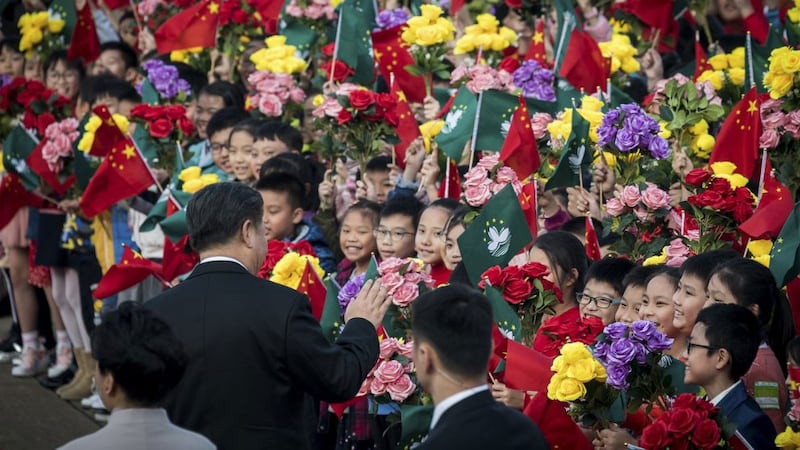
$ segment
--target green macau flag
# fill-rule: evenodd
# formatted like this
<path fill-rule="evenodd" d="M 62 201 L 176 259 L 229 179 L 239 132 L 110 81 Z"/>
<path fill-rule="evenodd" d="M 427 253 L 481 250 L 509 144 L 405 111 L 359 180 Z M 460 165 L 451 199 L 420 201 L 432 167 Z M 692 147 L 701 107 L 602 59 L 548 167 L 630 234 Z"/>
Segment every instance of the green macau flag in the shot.
<path fill-rule="evenodd" d="M 800 274 L 800 202 L 798 202 L 785 222 L 781 231 L 772 248 L 769 268 L 773 275 L 779 287 L 785 286 Z"/>
<path fill-rule="evenodd" d="M 28 166 L 26 160 L 38 144 L 34 137 L 25 130 L 20 124 L 13 128 L 5 139 L 3 146 L 4 150 L 2 154 L 4 167 L 9 173 L 13 173 L 19 176 L 22 183 L 26 190 L 31 191 L 39 186 L 40 179 Z"/>
<path fill-rule="evenodd" d="M 498 90 L 487 90 L 482 93 L 479 103 L 479 110 L 476 121 L 478 121 L 475 147 L 476 151 L 487 151 L 500 152 L 511 125 L 511 121 L 519 103 L 518 97 Z"/>
<path fill-rule="evenodd" d="M 547 190 L 558 187 L 571 187 L 580 185 L 580 179 L 581 175 L 586 168 L 591 165 L 593 157 L 592 150 L 593 146 L 588 136 L 589 132 L 589 122 L 582 118 L 576 109 L 572 109 L 572 126 L 571 131 L 562 151 L 559 161 L 551 178 L 547 181 L 546 188 Z"/>
<path fill-rule="evenodd" d="M 435 140 L 440 150 L 457 163 L 462 159 L 462 155 L 466 144 L 472 135 L 477 109 L 477 98 L 463 85 L 459 90 L 447 114 L 444 119 L 445 123 L 440 133 L 436 136 Z"/>
<path fill-rule="evenodd" d="M 504 298 L 499 290 L 491 286 L 487 285 L 484 293 L 489 300 L 492 308 L 493 316 L 497 326 L 506 337 L 520 343 L 521 339 L 521 321 L 519 317 L 508 302 Z"/>

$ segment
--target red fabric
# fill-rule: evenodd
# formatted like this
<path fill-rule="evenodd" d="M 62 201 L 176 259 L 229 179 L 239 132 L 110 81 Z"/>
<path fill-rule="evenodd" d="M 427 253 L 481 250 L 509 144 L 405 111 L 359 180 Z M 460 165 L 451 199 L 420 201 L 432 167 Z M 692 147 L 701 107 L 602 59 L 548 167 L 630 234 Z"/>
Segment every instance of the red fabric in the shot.
<path fill-rule="evenodd" d="M 709 164 L 722 161 L 730 161 L 736 165 L 736 172 L 748 178 L 752 176 L 759 156 L 758 147 L 758 142 L 761 132 L 760 104 L 762 100 L 754 87 L 734 107 L 722 125 L 710 157 Z"/>
<path fill-rule="evenodd" d="M 123 290 L 131 287 L 141 282 L 151 275 L 162 278 L 162 265 L 151 261 L 144 258 L 138 253 L 126 246 L 121 259 L 119 263 L 113 265 L 103 277 L 98 284 L 93 294 L 95 298 L 101 299 L 109 297 Z"/>
<path fill-rule="evenodd" d="M 297 291 L 307 295 L 311 304 L 312 313 L 318 321 L 321 319 L 324 307 L 327 291 L 324 285 L 310 263 L 306 262 L 306 266 L 300 282 L 298 286 Z"/>
<path fill-rule="evenodd" d="M 219 16 L 219 3 L 212 0 L 205 0 L 188 8 L 172 17 L 162 24 L 155 32 L 156 46 L 159 54 L 166 54 L 172 51 L 196 47 L 210 48 L 216 46 L 216 35 Z"/>
<path fill-rule="evenodd" d="M 405 169 L 406 150 L 412 142 L 420 136 L 419 127 L 409 106 L 404 93 L 396 79 L 391 87 L 391 92 L 398 98 L 396 111 L 399 121 L 396 130 L 400 142 L 394 146 L 395 160 L 397 165 L 401 168 Z"/>
<path fill-rule="evenodd" d="M 532 37 L 527 51 L 524 60 L 533 60 L 539 62 L 544 67 L 550 68 L 551 64 L 547 59 L 547 55 L 544 36 L 544 25 L 545 21 L 541 19 L 537 19 L 535 31 Z"/>
<path fill-rule="evenodd" d="M 101 0 L 109 9 L 113 10 L 125 8 L 131 6 L 131 0 Z"/>
<path fill-rule="evenodd" d="M 534 242 L 538 234 L 537 197 L 535 180 L 523 185 L 522 191 L 518 197 L 519 201 Z"/>
<path fill-rule="evenodd" d="M 458 168 L 454 160 L 447 159 L 450 168 L 449 173 L 449 180 L 443 179 L 440 183 L 438 191 L 439 198 L 448 198 L 456 200 L 460 199 L 462 193 L 460 179 Z M 447 178 L 447 170 L 442 175 Z"/>
<path fill-rule="evenodd" d="M 279 16 L 284 4 L 283 0 L 267 0 L 258 2 L 256 6 L 260 15 L 261 16 L 265 34 L 269 35 L 277 33 L 277 25 Z"/>
<path fill-rule="evenodd" d="M 431 265 L 430 275 L 434 281 L 434 286 L 438 287 L 442 285 L 448 284 L 451 272 L 442 262 L 438 264 Z"/>
<path fill-rule="evenodd" d="M 177 243 L 172 243 L 169 239 L 165 237 L 164 247 L 162 261 L 164 278 L 169 281 L 174 279 L 179 276 L 192 270 L 199 261 L 199 256 L 190 247 L 188 243 L 190 237 L 186 235 Z"/>
<path fill-rule="evenodd" d="M 100 54 L 100 42 L 96 31 L 96 27 L 89 2 L 86 2 L 81 10 L 76 11 L 76 20 L 68 50 L 67 55 L 69 59 L 81 59 L 87 64 L 96 60 Z M 130 5 L 129 1 L 115 0 L 104 0 L 110 9 L 116 9 Z M 115 4 L 119 2 L 121 6 Z"/>
<path fill-rule="evenodd" d="M 595 228 L 590 216 L 585 216 L 585 242 L 586 254 L 589 259 L 593 261 L 599 261 L 602 257 L 598 240 Z"/>
<path fill-rule="evenodd" d="M 451 15 L 455 15 L 466 3 L 466 1 L 464 0 L 452 0 L 451 2 L 450 13 Z"/>
<path fill-rule="evenodd" d="M 751 0 L 751 4 L 754 12 L 749 16 L 743 19 L 743 23 L 745 30 L 750 32 L 753 38 L 763 45 L 767 38 L 769 31 L 770 25 L 766 18 L 761 0 Z"/>
<path fill-rule="evenodd" d="M 553 359 L 543 354 L 512 340 L 508 340 L 507 345 L 506 364 L 504 381 L 510 388 L 525 391 L 529 391 L 546 392 L 552 374 L 551 369 Z"/>
<path fill-rule="evenodd" d="M 500 152 L 500 160 L 507 166 L 512 168 L 517 174 L 520 180 L 524 180 L 539 169 L 541 161 L 531 123 L 529 112 L 524 98 L 520 95 L 519 100 L 519 105 L 512 118 L 509 130 Z"/>
<path fill-rule="evenodd" d="M 405 70 L 405 66 L 414 64 L 414 60 L 400 38 L 404 25 L 371 33 L 375 58 L 379 71 L 387 83 L 391 80 L 393 73 L 395 82 L 399 85 L 399 89 L 406 94 L 409 101 L 417 103 L 423 102 L 426 93 L 425 82 L 422 76 L 413 76 Z"/>
<path fill-rule="evenodd" d="M 789 189 L 778 181 L 770 174 L 771 170 L 769 160 L 767 159 L 766 177 L 762 189 L 762 197 L 753 215 L 737 228 L 752 239 L 760 239 L 777 238 L 786 220 L 792 212 L 794 205 Z"/>
<path fill-rule="evenodd" d="M 708 59 L 704 49 L 703 48 L 698 39 L 695 39 L 695 66 L 696 64 L 693 80 L 696 81 L 703 72 L 713 70 L 713 67 L 708 63 Z"/>
<path fill-rule="evenodd" d="M 140 193 L 156 182 L 146 162 L 130 137 L 126 136 L 114 125 L 109 112 L 105 106 L 100 106 L 93 111 L 104 121 L 99 129 L 106 128 L 116 130 L 117 137 L 109 152 L 89 182 L 80 201 L 80 207 L 88 218 L 92 218 L 117 202 Z"/>
<path fill-rule="evenodd" d="M 795 333 L 800 335 L 800 278 L 796 278 L 786 285 L 787 292 L 787 296 L 792 312 L 793 321 L 795 326 Z"/>
<path fill-rule="evenodd" d="M 11 221 L 19 210 L 32 202 L 32 194 L 25 190 L 18 175 L 9 172 L 4 175 L 0 184 L 0 230 L 6 227 Z"/>
<path fill-rule="evenodd" d="M 59 196 L 65 195 L 76 179 L 74 175 L 70 175 L 63 182 L 60 178 L 58 173 L 51 171 L 47 163 L 43 157 L 42 151 L 46 141 L 42 140 L 35 148 L 27 158 L 28 167 L 35 173 L 40 176 L 45 183 L 52 188 L 55 193 Z"/>
<path fill-rule="evenodd" d="M 537 424 L 551 448 L 559 448 L 577 450 L 592 450 L 593 446 L 575 422 L 567 413 L 563 403 L 548 399 L 545 393 L 541 392 L 530 399 L 522 413 Z"/>
<path fill-rule="evenodd" d="M 586 33 L 576 29 L 572 33 L 567 50 L 563 57 L 563 61 L 558 75 L 564 78 L 577 89 L 586 92 L 594 92 L 598 89 L 605 90 L 609 73 L 609 63 L 603 56 L 596 41 Z"/>

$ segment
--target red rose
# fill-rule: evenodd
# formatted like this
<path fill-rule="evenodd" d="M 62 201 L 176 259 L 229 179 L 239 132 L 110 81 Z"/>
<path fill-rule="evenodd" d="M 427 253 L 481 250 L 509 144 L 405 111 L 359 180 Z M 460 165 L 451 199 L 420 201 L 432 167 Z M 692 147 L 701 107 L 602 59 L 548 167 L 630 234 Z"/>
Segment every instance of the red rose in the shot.
<path fill-rule="evenodd" d="M 696 187 L 701 187 L 705 182 L 711 178 L 712 172 L 706 169 L 698 168 L 692 170 L 686 174 L 685 179 L 686 184 Z"/>
<path fill-rule="evenodd" d="M 392 94 L 386 93 L 381 93 L 376 95 L 376 102 L 378 106 L 382 109 L 386 111 L 392 111 L 396 109 L 398 100 L 396 96 Z"/>
<path fill-rule="evenodd" d="M 135 118 L 141 118 L 147 120 L 147 116 L 150 114 L 150 110 L 152 109 L 149 105 L 145 104 L 140 104 L 133 107 L 130 112 L 131 116 Z M 96 115 L 96 110 L 95 113 Z"/>
<path fill-rule="evenodd" d="M 640 446 L 647 450 L 657 450 L 666 448 L 670 441 L 666 424 L 662 421 L 657 421 L 645 428 L 639 441 Z"/>
<path fill-rule="evenodd" d="M 513 279 L 505 285 L 502 294 L 506 301 L 512 304 L 519 304 L 526 300 L 531 295 L 532 289 L 532 285 L 526 281 L 519 279 Z"/>
<path fill-rule="evenodd" d="M 233 12 L 231 17 L 232 21 L 238 24 L 246 24 L 249 18 L 248 14 L 244 11 L 240 9 Z"/>
<path fill-rule="evenodd" d="M 511 56 L 513 57 L 507 57 L 502 60 L 498 67 L 499 70 L 503 70 L 509 73 L 513 73 L 515 71 L 521 66 L 520 62 L 518 58 Z"/>
<path fill-rule="evenodd" d="M 335 42 L 330 42 L 332 43 L 327 44 L 321 48 L 321 53 L 326 56 L 331 57 L 333 56 L 335 49 Z"/>
<path fill-rule="evenodd" d="M 670 418 L 668 425 L 668 431 L 678 437 L 683 437 L 689 434 L 694 425 L 694 413 L 689 409 L 681 408 L 679 409 L 673 409 L 670 414 L 669 418 Z"/>
<path fill-rule="evenodd" d="M 721 435 L 719 427 L 715 421 L 708 418 L 706 418 L 699 421 L 696 426 L 692 435 L 692 439 L 694 444 L 701 449 L 705 450 L 714 448 L 718 445 Z"/>
<path fill-rule="evenodd" d="M 485 289 L 485 284 L 484 280 L 488 281 L 489 284 L 494 287 L 501 287 L 505 280 L 504 271 L 498 266 L 492 266 L 482 273 L 481 278 L 480 287 Z"/>
<path fill-rule="evenodd" d="M 15 90 L 24 87 L 26 83 L 26 79 L 23 77 L 15 77 L 9 85 L 10 89 Z"/>
<path fill-rule="evenodd" d="M 149 131 L 151 136 L 158 139 L 165 138 L 171 134 L 174 128 L 172 122 L 165 118 L 157 119 L 151 123 Z"/>
<path fill-rule="evenodd" d="M 754 201 L 752 194 L 750 190 L 744 187 L 737 187 L 734 192 L 734 196 L 737 202 L 741 202 L 753 205 Z"/>
<path fill-rule="evenodd" d="M 40 114 L 37 118 L 36 122 L 36 126 L 39 136 L 44 136 L 47 127 L 56 121 L 55 117 L 49 112 L 44 112 L 46 113 Z"/>
<path fill-rule="evenodd" d="M 693 394 L 684 393 L 677 396 L 673 401 L 671 406 L 673 409 L 684 408 L 691 409 L 695 409 L 696 404 L 698 403 L 695 395 Z"/>
<path fill-rule="evenodd" d="M 183 116 L 178 119 L 178 127 L 184 136 L 190 136 L 194 133 L 195 129 L 193 123 L 185 116 Z"/>
<path fill-rule="evenodd" d="M 719 209 L 722 205 L 724 201 L 722 197 L 718 192 L 708 190 L 700 194 L 691 196 L 687 200 L 689 203 L 702 208 L 707 206 L 711 207 L 715 209 Z"/>
<path fill-rule="evenodd" d="M 33 130 L 36 129 L 37 119 L 35 115 L 31 111 L 26 111 L 23 117 L 22 121 L 23 127 L 29 130 Z"/>
<path fill-rule="evenodd" d="M 713 178 L 711 182 L 708 186 L 708 189 L 719 193 L 724 194 L 731 191 L 731 186 L 729 181 L 723 178 Z"/>
<path fill-rule="evenodd" d="M 383 116 L 383 120 L 388 124 L 393 127 L 397 127 L 399 124 L 399 118 L 395 110 L 387 110 Z"/>
<path fill-rule="evenodd" d="M 333 65 L 330 61 L 325 63 L 320 67 L 325 71 L 326 79 L 332 79 L 337 82 L 342 82 L 355 73 L 355 71 L 345 63 L 337 59 Z M 331 76 L 331 70 L 333 70 L 333 76 Z"/>
<path fill-rule="evenodd" d="M 56 99 L 53 104 L 53 106 L 57 108 L 61 108 L 70 105 L 71 101 L 69 98 L 62 96 L 59 95 Z"/>
<path fill-rule="evenodd" d="M 524 264 L 521 268 L 522 272 L 529 278 L 540 278 L 545 276 L 549 274 L 549 269 L 544 265 L 540 263 L 536 262 L 529 262 L 531 263 Z"/>
<path fill-rule="evenodd" d="M 185 108 L 181 105 L 169 105 L 161 108 L 161 113 L 171 120 L 177 120 L 181 118 L 186 116 L 186 112 Z"/>
<path fill-rule="evenodd" d="M 343 125 L 348 123 L 352 120 L 353 116 L 348 110 L 344 109 L 342 109 L 339 113 L 338 112 L 337 121 L 339 125 Z"/>
<path fill-rule="evenodd" d="M 376 96 L 373 92 L 366 89 L 358 89 L 353 91 L 349 95 L 349 101 L 351 106 L 357 110 L 364 110 L 376 102 Z"/>
<path fill-rule="evenodd" d="M 733 208 L 733 216 L 735 221 L 740 224 L 750 218 L 753 214 L 753 209 L 751 205 L 747 203 L 741 202 L 736 202 Z"/>

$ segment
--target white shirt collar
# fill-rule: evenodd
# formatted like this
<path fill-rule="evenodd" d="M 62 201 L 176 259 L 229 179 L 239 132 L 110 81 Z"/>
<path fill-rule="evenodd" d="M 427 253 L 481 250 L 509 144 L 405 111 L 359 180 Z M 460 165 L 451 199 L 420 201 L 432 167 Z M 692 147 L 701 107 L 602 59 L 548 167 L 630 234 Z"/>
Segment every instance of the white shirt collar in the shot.
<path fill-rule="evenodd" d="M 488 385 L 483 384 L 472 388 L 461 391 L 445 399 L 435 406 L 431 422 L 430 429 L 433 429 L 443 414 L 454 405 L 471 396 L 483 391 L 488 390 Z"/>
<path fill-rule="evenodd" d="M 222 256 L 211 256 L 213 257 L 208 257 L 201 260 L 199 264 L 210 262 L 222 262 L 220 261 L 229 262 L 233 262 L 241 266 L 249 272 L 247 268 L 243 263 L 236 259 L 230 257 Z"/>
<path fill-rule="evenodd" d="M 710 401 L 714 406 L 718 406 L 719 403 L 738 385 L 742 383 L 741 379 L 735 383 L 720 393 L 712 399 Z"/>

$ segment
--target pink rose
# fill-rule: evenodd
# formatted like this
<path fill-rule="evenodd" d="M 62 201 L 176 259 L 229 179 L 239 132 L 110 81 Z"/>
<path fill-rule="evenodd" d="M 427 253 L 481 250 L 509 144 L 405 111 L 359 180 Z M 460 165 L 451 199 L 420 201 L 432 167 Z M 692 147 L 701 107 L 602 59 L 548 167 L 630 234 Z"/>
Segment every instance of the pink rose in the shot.
<path fill-rule="evenodd" d="M 387 388 L 387 384 L 380 381 L 376 378 L 373 378 L 370 383 L 370 392 L 374 395 L 381 395 L 385 393 Z"/>
<path fill-rule="evenodd" d="M 47 126 L 46 130 L 45 131 L 45 138 L 52 140 L 63 133 L 59 127 L 59 123 L 55 122 Z"/>
<path fill-rule="evenodd" d="M 770 114 L 765 117 L 763 117 L 762 121 L 765 128 L 777 128 L 783 126 L 787 120 L 787 116 L 782 112 L 778 111 Z"/>
<path fill-rule="evenodd" d="M 492 170 L 499 162 L 499 153 L 494 152 L 490 153 L 485 153 L 480 159 L 476 165 L 476 167 L 484 168 L 487 172 Z"/>
<path fill-rule="evenodd" d="M 363 88 L 355 84 L 351 83 L 343 83 L 338 86 L 336 93 L 337 96 L 345 96 L 349 97 L 349 94 L 353 91 L 358 90 Z"/>
<path fill-rule="evenodd" d="M 401 343 L 397 342 L 397 349 L 398 353 L 410 360 L 413 356 L 413 352 L 414 346 L 413 342 Z M 410 367 L 406 367 L 406 372 L 410 371 Z"/>
<path fill-rule="evenodd" d="M 306 98 L 306 94 L 305 93 L 302 89 L 296 87 L 291 89 L 289 96 L 293 102 L 298 103 L 302 103 L 304 102 Z"/>
<path fill-rule="evenodd" d="M 468 187 L 464 193 L 466 201 L 469 205 L 476 207 L 483 206 L 490 198 L 492 194 L 490 188 L 492 184 L 491 181 L 486 181 L 488 182 L 478 185 Z"/>
<path fill-rule="evenodd" d="M 404 366 L 398 360 L 388 360 L 380 363 L 374 374 L 376 380 L 384 384 L 388 384 L 393 382 L 402 376 L 405 372 Z"/>
<path fill-rule="evenodd" d="M 671 243 L 665 248 L 665 254 L 669 260 L 671 258 L 678 258 L 682 257 L 685 259 L 689 254 L 690 250 L 683 242 L 680 238 L 676 238 L 669 242 Z"/>
<path fill-rule="evenodd" d="M 777 147 L 780 139 L 780 135 L 776 129 L 769 128 L 765 128 L 762 133 L 759 139 L 759 147 L 764 148 L 773 148 Z"/>
<path fill-rule="evenodd" d="M 620 196 L 620 200 L 627 206 L 632 208 L 636 207 L 639 203 L 641 199 L 639 188 L 635 186 L 630 185 L 624 187 L 622 191 Z"/>
<path fill-rule="evenodd" d="M 270 94 L 259 95 L 258 103 L 259 111 L 265 115 L 269 117 L 278 117 L 282 115 L 283 111 L 283 105 L 278 97 Z"/>
<path fill-rule="evenodd" d="M 781 109 L 782 105 L 782 101 L 773 99 L 770 98 L 764 101 L 761 105 L 761 109 L 762 117 L 766 113 L 770 113 Z"/>
<path fill-rule="evenodd" d="M 605 204 L 607 213 L 612 216 L 615 217 L 619 216 L 625 212 L 626 207 L 619 199 L 615 198 L 611 198 Z"/>
<path fill-rule="evenodd" d="M 257 85 L 261 82 L 269 78 L 269 72 L 263 71 L 255 71 L 248 76 L 248 83 L 253 86 Z"/>
<path fill-rule="evenodd" d="M 414 300 L 419 296 L 419 288 L 417 284 L 404 282 L 401 286 L 396 289 L 392 295 L 392 300 L 395 305 L 401 307 L 407 306 Z"/>
<path fill-rule="evenodd" d="M 453 82 L 457 81 L 466 76 L 467 76 L 467 68 L 463 65 L 459 65 L 451 74 L 451 78 L 452 82 Z"/>
<path fill-rule="evenodd" d="M 492 74 L 486 73 L 482 73 L 477 75 L 467 82 L 466 86 L 471 92 L 476 94 L 496 87 L 497 78 Z"/>
<path fill-rule="evenodd" d="M 325 116 L 331 117 L 333 118 L 337 118 L 339 114 L 343 109 L 342 105 L 341 105 L 337 99 L 333 98 L 327 98 L 320 107 L 323 109 Z"/>
<path fill-rule="evenodd" d="M 547 125 L 553 121 L 553 118 L 550 114 L 538 112 L 533 115 L 531 119 L 531 123 L 534 135 L 537 140 L 541 139 L 546 136 L 547 130 Z"/>
<path fill-rule="evenodd" d="M 649 209 L 654 210 L 668 208 L 671 199 L 668 193 L 653 185 L 654 186 L 650 186 L 641 193 L 641 200 Z"/>
<path fill-rule="evenodd" d="M 398 272 L 394 271 L 392 272 L 388 272 L 383 274 L 381 278 L 383 285 L 386 290 L 388 295 L 393 295 L 396 290 L 405 282 L 403 278 Z"/>
<path fill-rule="evenodd" d="M 404 374 L 399 379 L 388 385 L 387 390 L 392 400 L 398 402 L 402 402 L 412 394 L 416 389 L 416 385 L 413 383 L 408 375 Z"/>
<path fill-rule="evenodd" d="M 487 170 L 483 167 L 476 166 L 469 170 L 465 175 L 464 187 L 467 188 L 472 186 L 476 186 L 481 185 L 486 183 L 488 179 L 488 175 Z"/>
<path fill-rule="evenodd" d="M 299 7 L 295 1 L 293 1 L 288 5 L 287 5 L 285 9 L 286 13 L 287 14 L 294 17 L 302 17 L 303 11 L 301 7 Z"/>
<path fill-rule="evenodd" d="M 379 347 L 380 349 L 380 359 L 388 360 L 398 349 L 397 347 L 398 343 L 395 339 L 391 338 L 384 338 L 380 343 Z"/>
<path fill-rule="evenodd" d="M 369 377 L 366 377 L 358 391 L 355 397 L 364 396 L 370 393 L 370 387 L 373 380 L 372 376 L 367 376 Z"/>
<path fill-rule="evenodd" d="M 700 240 L 700 234 L 699 229 L 696 228 L 694 229 L 685 230 L 685 237 L 690 240 L 694 242 L 699 242 Z"/>
<path fill-rule="evenodd" d="M 518 180 L 518 177 L 516 173 L 513 169 L 509 167 L 503 166 L 498 169 L 496 176 L 496 181 L 504 185 Z"/>
<path fill-rule="evenodd" d="M 312 4 L 305 9 L 306 17 L 314 20 L 318 19 L 324 15 L 324 10 L 320 6 Z"/>
<path fill-rule="evenodd" d="M 671 267 L 679 268 L 688 258 L 687 256 L 677 256 L 673 257 L 667 257 L 665 261 L 665 265 Z"/>
<path fill-rule="evenodd" d="M 416 284 L 423 281 L 423 277 L 424 277 L 422 273 L 411 271 L 407 271 L 403 276 L 405 282 Z"/>
<path fill-rule="evenodd" d="M 652 221 L 653 217 L 654 218 L 652 213 L 646 209 L 638 207 L 633 209 L 633 211 L 639 221 L 644 222 Z"/>
<path fill-rule="evenodd" d="M 72 154 L 72 142 L 66 134 L 62 134 L 57 136 L 53 142 L 60 157 L 61 156 L 68 156 Z"/>
<path fill-rule="evenodd" d="M 401 267 L 408 262 L 404 259 L 395 257 L 391 257 L 384 260 L 379 264 L 378 269 L 381 274 L 385 274 L 393 272 L 398 272 Z"/>

